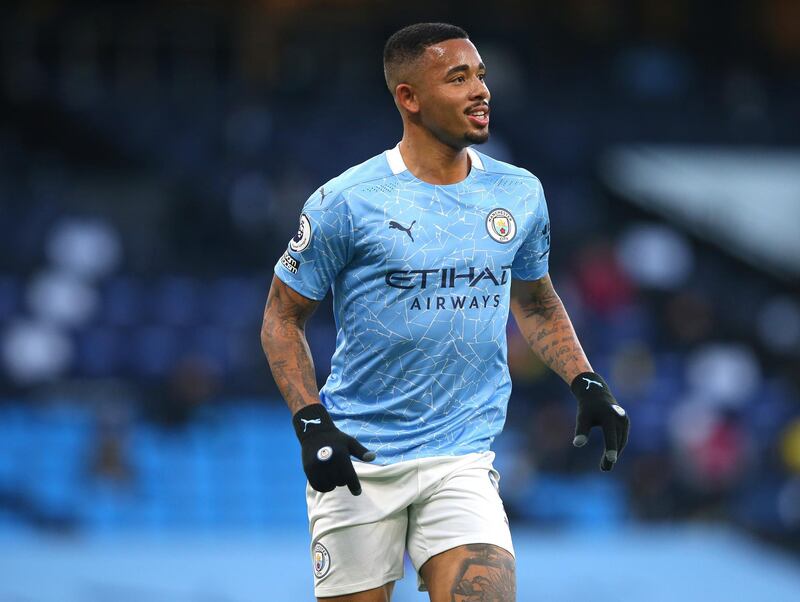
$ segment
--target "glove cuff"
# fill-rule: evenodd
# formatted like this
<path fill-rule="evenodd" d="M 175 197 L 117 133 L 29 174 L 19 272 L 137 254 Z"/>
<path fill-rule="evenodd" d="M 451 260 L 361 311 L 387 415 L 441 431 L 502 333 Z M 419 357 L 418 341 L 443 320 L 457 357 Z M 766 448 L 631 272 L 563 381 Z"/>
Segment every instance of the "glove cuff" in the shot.
<path fill-rule="evenodd" d="M 296 435 L 301 442 L 311 436 L 323 431 L 328 431 L 337 429 L 326 409 L 321 403 L 313 403 L 302 408 L 295 413 L 292 420 Z"/>
<path fill-rule="evenodd" d="M 601 375 L 593 372 L 583 372 L 575 377 L 570 385 L 570 389 L 573 395 L 579 400 L 599 396 L 608 398 L 612 396 L 608 385 Z"/>

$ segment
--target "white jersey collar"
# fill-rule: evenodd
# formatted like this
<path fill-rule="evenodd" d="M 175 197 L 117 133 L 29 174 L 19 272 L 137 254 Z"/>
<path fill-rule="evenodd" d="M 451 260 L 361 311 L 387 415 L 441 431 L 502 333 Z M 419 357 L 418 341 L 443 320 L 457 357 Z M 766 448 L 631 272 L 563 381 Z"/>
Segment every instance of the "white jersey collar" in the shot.
<path fill-rule="evenodd" d="M 394 148 L 386 150 L 384 154 L 385 154 L 387 161 L 393 174 L 396 175 L 408 170 L 406 165 L 399 150 L 399 142 Z M 479 154 L 469 147 L 466 149 L 472 166 L 483 171 L 485 170 Z"/>

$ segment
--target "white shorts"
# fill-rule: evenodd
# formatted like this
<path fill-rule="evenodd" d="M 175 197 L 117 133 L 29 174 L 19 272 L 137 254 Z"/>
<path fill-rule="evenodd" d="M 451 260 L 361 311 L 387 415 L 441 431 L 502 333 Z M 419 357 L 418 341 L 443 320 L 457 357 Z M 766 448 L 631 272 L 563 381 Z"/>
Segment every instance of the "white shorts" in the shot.
<path fill-rule="evenodd" d="M 461 545 L 483 543 L 496 545 L 514 554 L 508 522 L 498 490 L 499 475 L 492 465 L 495 453 L 487 451 L 459 456 L 429 457 L 382 466 L 353 462 L 362 486 L 361 496 L 352 496 L 346 487 L 338 487 L 332 492 L 320 493 L 308 486 L 306 491 L 311 537 L 311 552 L 316 597 L 345 595 L 375 588 L 403 577 L 404 550 L 407 550 L 417 574 L 419 590 L 426 591 L 418 572 L 420 567 L 432 556 Z"/>

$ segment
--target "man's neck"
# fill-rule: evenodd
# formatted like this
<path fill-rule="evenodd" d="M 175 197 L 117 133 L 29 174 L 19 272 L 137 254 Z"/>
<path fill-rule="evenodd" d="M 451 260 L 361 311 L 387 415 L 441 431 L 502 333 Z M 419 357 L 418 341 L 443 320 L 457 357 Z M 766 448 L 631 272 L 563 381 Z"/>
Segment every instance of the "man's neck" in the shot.
<path fill-rule="evenodd" d="M 440 185 L 455 184 L 465 179 L 470 172 L 470 160 L 465 148 L 457 150 L 441 142 L 428 132 L 423 130 L 410 131 L 406 129 L 399 146 L 400 153 L 406 166 L 415 177 L 430 184 Z"/>

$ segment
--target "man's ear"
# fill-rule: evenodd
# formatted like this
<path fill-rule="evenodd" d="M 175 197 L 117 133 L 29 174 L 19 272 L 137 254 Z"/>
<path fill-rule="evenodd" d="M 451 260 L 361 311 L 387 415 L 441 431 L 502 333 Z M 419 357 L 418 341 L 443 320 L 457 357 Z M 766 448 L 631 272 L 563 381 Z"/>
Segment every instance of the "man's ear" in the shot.
<path fill-rule="evenodd" d="M 410 113 L 415 114 L 419 112 L 419 99 L 414 89 L 410 84 L 402 83 L 396 86 L 395 91 L 395 95 L 398 106 Z"/>

